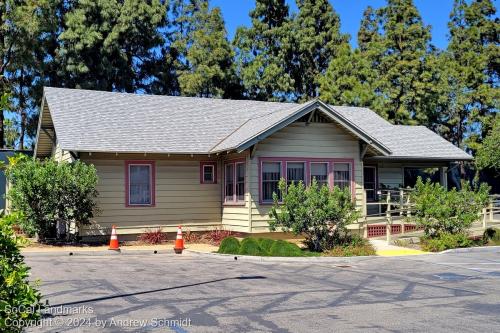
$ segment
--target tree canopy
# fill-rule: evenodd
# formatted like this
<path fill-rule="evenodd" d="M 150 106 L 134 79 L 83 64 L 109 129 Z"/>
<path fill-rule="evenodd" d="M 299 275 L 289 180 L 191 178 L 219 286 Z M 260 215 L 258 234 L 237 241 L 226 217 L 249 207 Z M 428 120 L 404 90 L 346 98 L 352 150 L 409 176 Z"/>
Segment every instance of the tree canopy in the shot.
<path fill-rule="evenodd" d="M 221 10 L 206 0 L 103 0 L 55 1 L 8 0 L 0 3 L 0 94 L 4 101 L 0 115 L 0 145 L 24 149 L 33 143 L 43 86 L 221 98 L 243 98 L 272 101 L 302 102 L 319 97 L 331 104 L 369 107 L 394 124 L 412 124 L 425 125 L 456 145 L 473 153 L 484 151 L 495 135 L 494 120 L 499 108 L 500 24 L 493 0 L 455 0 L 448 23 L 449 33 L 448 46 L 442 50 L 432 45 L 430 27 L 426 24 L 412 0 L 388 0 L 379 8 L 367 7 L 360 21 L 356 48 L 351 45 L 349 36 L 341 32 L 341 21 L 330 0 L 296 0 L 296 11 L 291 11 L 286 0 L 256 0 L 255 6 L 249 13 L 251 24 L 237 28 L 233 41 L 229 41 Z"/>

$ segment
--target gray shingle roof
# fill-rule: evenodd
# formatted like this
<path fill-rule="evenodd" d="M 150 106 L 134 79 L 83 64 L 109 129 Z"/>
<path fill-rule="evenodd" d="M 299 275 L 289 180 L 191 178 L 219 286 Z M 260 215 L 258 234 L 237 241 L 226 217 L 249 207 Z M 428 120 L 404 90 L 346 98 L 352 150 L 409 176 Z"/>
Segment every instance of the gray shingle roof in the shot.
<path fill-rule="evenodd" d="M 131 94 L 59 88 L 44 88 L 45 101 L 50 111 L 59 143 L 62 149 L 72 151 L 111 152 L 134 152 L 187 154 L 208 153 L 236 149 L 244 143 L 302 110 L 309 103 L 301 104 L 253 101 Z M 462 159 L 470 159 L 469 155 L 424 127 L 402 126 L 392 125 L 367 108 L 329 106 L 334 113 L 341 115 L 376 141 L 389 148 L 391 157 L 404 156 L 428 158 L 443 157 Z"/>

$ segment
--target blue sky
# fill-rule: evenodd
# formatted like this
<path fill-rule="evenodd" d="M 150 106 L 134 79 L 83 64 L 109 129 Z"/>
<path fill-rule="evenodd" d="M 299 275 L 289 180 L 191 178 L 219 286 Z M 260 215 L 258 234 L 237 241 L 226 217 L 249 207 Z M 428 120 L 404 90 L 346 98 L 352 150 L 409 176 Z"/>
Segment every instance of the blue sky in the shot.
<path fill-rule="evenodd" d="M 426 25 L 431 25 L 432 29 L 432 41 L 434 45 L 440 48 L 445 48 L 447 44 L 447 38 L 448 30 L 447 25 L 449 17 L 453 4 L 453 0 L 414 0 Z M 351 43 L 356 46 L 356 37 L 364 9 L 369 5 L 377 8 L 385 5 L 385 0 L 330 0 L 334 8 L 340 16 L 341 20 L 341 31 L 351 34 Z M 231 40 L 237 27 L 242 25 L 249 26 L 251 22 L 248 15 L 250 11 L 254 6 L 254 0 L 211 0 L 211 5 L 220 7 L 222 11 L 230 38 Z M 295 0 L 287 0 L 292 11 L 296 11 Z"/>

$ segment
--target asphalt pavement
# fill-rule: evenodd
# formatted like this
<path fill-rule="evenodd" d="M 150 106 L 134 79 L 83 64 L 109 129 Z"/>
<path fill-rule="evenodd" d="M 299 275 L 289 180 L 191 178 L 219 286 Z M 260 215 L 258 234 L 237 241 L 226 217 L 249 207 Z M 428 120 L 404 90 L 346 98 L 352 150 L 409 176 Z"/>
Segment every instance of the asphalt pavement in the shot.
<path fill-rule="evenodd" d="M 167 253 L 116 255 L 69 255 L 65 253 L 26 253 L 26 261 L 32 268 L 32 280 L 40 280 L 42 293 L 50 306 L 39 326 L 29 328 L 29 332 L 452 332 L 495 332 L 500 326 L 500 248 L 492 248 L 477 252 L 453 253 L 400 257 L 365 257 L 326 262 L 317 261 L 311 262 L 248 261 L 189 254 L 177 255 Z"/>

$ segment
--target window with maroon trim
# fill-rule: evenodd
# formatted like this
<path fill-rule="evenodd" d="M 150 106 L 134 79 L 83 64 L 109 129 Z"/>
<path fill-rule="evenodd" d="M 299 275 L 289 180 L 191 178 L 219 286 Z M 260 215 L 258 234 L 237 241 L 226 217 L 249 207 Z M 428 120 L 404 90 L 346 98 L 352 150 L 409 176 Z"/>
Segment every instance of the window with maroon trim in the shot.
<path fill-rule="evenodd" d="M 273 202 L 273 193 L 277 193 L 280 199 L 281 195 L 278 186 L 280 178 L 284 178 L 289 186 L 292 182 L 296 184 L 301 181 L 306 185 L 310 185 L 315 179 L 319 186 L 327 186 L 330 188 L 337 186 L 341 188 L 349 188 L 352 192 L 353 170 L 353 161 L 348 159 L 315 159 L 301 158 L 297 160 L 282 158 L 263 158 L 260 162 L 260 203 L 269 203 Z"/>
<path fill-rule="evenodd" d="M 312 183 L 314 179 L 315 179 L 318 185 L 318 187 L 327 186 L 328 186 L 328 175 L 329 173 L 328 162 L 311 162 L 310 165 L 310 183 Z"/>
<path fill-rule="evenodd" d="M 203 184 L 216 184 L 217 182 L 217 166 L 216 162 L 201 162 L 200 165 L 200 183 Z"/>
<path fill-rule="evenodd" d="M 224 164 L 224 203 L 240 203 L 244 202 L 245 198 L 245 161 L 229 161 Z"/>
<path fill-rule="evenodd" d="M 334 182 L 334 186 L 337 186 L 342 189 L 347 188 L 351 189 L 351 164 L 349 163 L 344 163 L 334 162 L 333 165 L 333 171 L 334 173 L 333 178 Z"/>
<path fill-rule="evenodd" d="M 126 206 L 154 206 L 155 202 L 155 195 L 154 197 L 155 186 L 154 182 L 155 176 L 155 166 L 153 161 L 130 161 L 126 163 Z"/>

